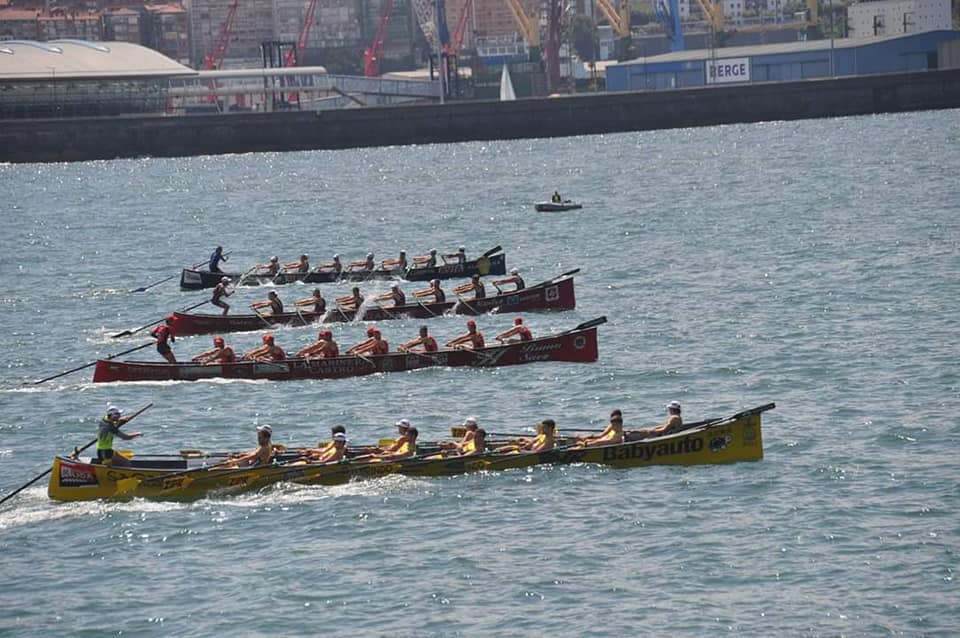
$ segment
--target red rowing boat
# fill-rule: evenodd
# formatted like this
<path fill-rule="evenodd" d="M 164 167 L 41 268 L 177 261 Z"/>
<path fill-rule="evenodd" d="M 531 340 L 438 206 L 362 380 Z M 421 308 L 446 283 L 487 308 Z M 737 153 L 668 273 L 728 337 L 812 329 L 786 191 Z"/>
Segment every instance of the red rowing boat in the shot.
<path fill-rule="evenodd" d="M 282 380 L 343 378 L 385 372 L 398 372 L 436 366 L 461 367 L 496 367 L 548 361 L 581 362 L 592 362 L 598 359 L 597 326 L 607 321 L 604 316 L 582 324 L 566 332 L 528 341 L 492 346 L 476 350 L 464 349 L 444 350 L 433 354 L 400 352 L 381 355 L 359 357 L 351 355 L 325 359 L 306 359 L 298 358 L 272 362 L 243 362 L 210 365 L 191 363 L 122 362 L 113 360 L 97 360 L 93 382 L 184 380 L 193 380 L 213 378 Z"/>
<path fill-rule="evenodd" d="M 478 299 L 468 299 L 435 303 L 415 303 L 397 307 L 373 306 L 362 310 L 361 321 L 380 321 L 405 318 L 431 318 L 446 314 L 477 315 L 489 313 L 513 313 L 537 310 L 568 310 L 576 307 L 573 276 L 580 270 L 576 269 L 522 290 Z M 357 319 L 357 311 L 333 309 L 325 313 L 305 312 L 283 313 L 275 315 L 250 314 L 232 315 L 191 314 L 179 312 L 173 312 L 176 335 L 188 335 L 262 330 L 284 325 L 306 325 L 314 323 L 350 322 Z"/>

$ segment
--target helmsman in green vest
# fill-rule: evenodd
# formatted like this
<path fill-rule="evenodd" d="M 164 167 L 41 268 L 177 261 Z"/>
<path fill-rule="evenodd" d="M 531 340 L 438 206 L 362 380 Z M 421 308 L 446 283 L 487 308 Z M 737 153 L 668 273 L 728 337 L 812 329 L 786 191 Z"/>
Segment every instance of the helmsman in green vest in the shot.
<path fill-rule="evenodd" d="M 120 430 L 121 426 L 130 420 L 132 416 L 124 417 L 122 410 L 112 405 L 107 408 L 106 414 L 99 424 L 97 439 L 97 458 L 101 463 L 116 466 L 130 466 L 129 460 L 121 454 L 114 454 L 113 445 L 114 436 L 118 436 L 124 440 L 129 440 L 143 436 L 142 432 L 127 433 Z"/>

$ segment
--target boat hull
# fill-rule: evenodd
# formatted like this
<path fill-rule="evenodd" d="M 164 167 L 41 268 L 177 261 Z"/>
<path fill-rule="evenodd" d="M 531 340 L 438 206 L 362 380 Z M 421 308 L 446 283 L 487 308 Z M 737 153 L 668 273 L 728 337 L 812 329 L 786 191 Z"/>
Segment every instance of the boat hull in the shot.
<path fill-rule="evenodd" d="M 563 212 L 565 211 L 582 209 L 582 205 L 577 203 L 569 202 L 556 203 L 554 202 L 539 202 L 535 204 L 535 210 L 539 212 Z"/>
<path fill-rule="evenodd" d="M 579 362 L 583 363 L 596 361 L 598 357 L 597 330 L 595 325 L 529 341 L 492 346 L 476 350 L 464 349 L 446 350 L 430 354 L 399 352 L 362 358 L 350 355 L 325 359 L 310 359 L 296 358 L 273 362 L 259 362 L 245 361 L 225 364 L 165 363 L 97 360 L 93 382 L 160 381 L 172 380 L 189 381 L 214 378 L 264 380 L 325 379 L 353 377 L 385 372 L 400 372 L 429 367 L 496 367 L 550 361 Z"/>
<path fill-rule="evenodd" d="M 334 485 L 397 473 L 414 477 L 442 477 L 480 471 L 500 471 L 525 468 L 542 464 L 598 464 L 621 469 L 658 465 L 707 465 L 761 460 L 763 456 L 761 413 L 776 407 L 771 403 L 730 416 L 693 424 L 683 431 L 659 437 L 589 449 L 561 448 L 544 452 L 520 454 L 485 454 L 462 458 L 433 459 L 418 457 L 396 462 L 374 463 L 347 461 L 331 464 L 289 464 L 240 469 L 211 470 L 200 467 L 184 472 L 187 461 L 165 463 L 168 467 L 112 468 L 62 456 L 55 458 L 48 486 L 48 495 L 55 500 L 72 501 L 123 498 L 192 499 L 215 493 L 248 491 L 283 482 L 311 485 Z M 140 481 L 133 487 L 122 492 L 117 482 L 131 478 Z"/>
<path fill-rule="evenodd" d="M 482 276 L 491 275 L 497 276 L 506 274 L 506 265 L 505 254 L 501 253 L 490 257 L 483 257 L 463 263 L 445 264 L 430 268 L 417 268 L 404 271 L 395 269 L 352 272 L 313 271 L 306 273 L 281 273 L 275 276 L 244 275 L 243 273 L 217 273 L 188 269 L 182 269 L 180 287 L 186 290 L 214 288 L 223 276 L 227 276 L 245 286 L 256 286 L 268 284 L 279 285 L 300 282 L 307 284 L 342 282 L 359 282 L 373 280 L 389 280 L 426 281 L 434 279 L 446 279 L 472 277 L 475 273 Z"/>
<path fill-rule="evenodd" d="M 363 310 L 361 321 L 381 321 L 409 318 L 430 318 L 450 314 L 473 315 L 492 313 L 513 313 L 540 310 L 568 310 L 576 307 L 573 277 L 567 277 L 562 279 L 549 281 L 515 292 L 478 299 L 468 299 L 461 301 L 410 304 L 398 307 L 371 307 Z M 262 330 L 284 325 L 302 326 L 317 323 L 351 322 L 357 320 L 357 312 L 335 309 L 322 314 L 310 312 L 286 313 L 275 315 L 221 315 L 173 313 L 176 335 L 188 335 Z"/>

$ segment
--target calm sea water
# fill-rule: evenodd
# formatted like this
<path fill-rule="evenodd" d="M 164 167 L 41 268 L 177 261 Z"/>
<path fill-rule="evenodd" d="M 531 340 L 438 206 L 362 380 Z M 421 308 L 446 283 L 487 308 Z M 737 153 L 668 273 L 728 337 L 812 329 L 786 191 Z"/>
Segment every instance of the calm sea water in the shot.
<path fill-rule="evenodd" d="M 960 111 L 764 124 L 561 139 L 341 151 L 0 167 L 3 212 L 0 410 L 0 496 L 48 468 L 53 455 L 89 441 L 108 401 L 130 409 L 155 402 L 134 424 L 147 435 L 129 444 L 137 453 L 250 448 L 255 423 L 272 423 L 279 442 L 312 443 L 342 421 L 357 443 L 392 435 L 394 420 L 406 416 L 431 440 L 472 414 L 490 431 L 518 431 L 548 416 L 567 428 L 601 426 L 612 407 L 621 407 L 633 427 L 660 423 L 667 400 L 680 400 L 688 419 L 708 418 L 775 400 L 777 409 L 764 415 L 765 460 L 722 467 L 657 468 L 620 471 L 585 465 L 423 481 L 396 477 L 332 488 L 283 485 L 259 493 L 180 503 L 53 503 L 40 482 L 0 508 L 0 636 L 73 635 L 397 635 L 952 636 L 959 632 L 957 572 L 960 525 L 957 316 L 960 309 Z M 208 293 L 180 293 L 174 280 L 137 294 L 129 290 L 176 274 L 182 265 L 201 261 L 218 242 L 233 251 L 229 265 L 241 270 L 274 254 L 291 261 L 306 250 L 313 260 L 456 248 L 462 242 L 473 255 L 499 244 L 532 284 L 578 266 L 576 312 L 526 315 L 535 334 L 555 332 L 604 314 L 597 364 L 542 364 L 492 370 L 440 369 L 331 382 L 91 384 L 92 367 L 36 387 L 20 385 L 144 343 L 144 333 L 114 341 L 109 335 L 203 300 Z M 534 214 L 531 203 L 556 189 L 586 204 L 575 214 Z M 276 330 L 279 345 L 293 349 L 311 340 L 314 329 Z M 414 336 L 419 322 L 389 322 L 383 332 L 394 343 Z M 430 321 L 439 338 L 462 332 L 463 317 Z M 209 336 L 177 341 L 181 359 L 208 348 Z M 480 318 L 488 337 L 508 327 L 512 316 Z M 361 340 L 365 325 L 335 327 L 344 345 Z M 259 333 L 231 336 L 240 350 L 255 345 Z M 242 305 L 263 297 L 264 290 L 245 290 L 235 297 Z M 287 303 L 310 289 L 279 288 Z M 328 296 L 348 290 L 328 284 Z"/>

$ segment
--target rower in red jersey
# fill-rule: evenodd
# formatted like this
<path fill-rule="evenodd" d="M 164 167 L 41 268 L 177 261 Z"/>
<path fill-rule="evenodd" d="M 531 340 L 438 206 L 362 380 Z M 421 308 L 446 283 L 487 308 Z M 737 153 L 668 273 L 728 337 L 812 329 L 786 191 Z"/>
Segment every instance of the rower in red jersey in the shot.
<path fill-rule="evenodd" d="M 176 363 L 176 359 L 169 344 L 176 342 L 174 324 L 175 318 L 172 314 L 165 318 L 164 323 L 154 328 L 150 333 L 156 340 L 156 346 L 158 353 L 162 355 L 168 363 Z"/>
<path fill-rule="evenodd" d="M 532 340 L 532 334 L 528 327 L 524 325 L 522 317 L 517 316 L 514 320 L 514 326 L 496 336 L 495 339 L 500 342 L 509 341 L 514 341 L 513 337 L 518 337 L 519 342 Z"/>
<path fill-rule="evenodd" d="M 419 298 L 430 296 L 433 295 L 435 303 L 443 303 L 445 300 L 445 294 L 440 285 L 440 280 L 435 278 L 430 283 L 430 288 L 419 290 L 413 293 L 414 297 Z"/>
<path fill-rule="evenodd" d="M 286 355 L 282 348 L 274 344 L 274 338 L 272 334 L 267 334 L 262 337 L 263 345 L 248 352 L 244 355 L 244 359 L 264 362 L 275 361 L 281 361 L 286 359 Z"/>
<path fill-rule="evenodd" d="M 439 349 L 435 338 L 428 334 L 428 326 L 422 325 L 419 330 L 419 336 L 399 346 L 398 350 L 409 352 L 437 352 Z"/>
<path fill-rule="evenodd" d="M 448 347 L 458 347 L 474 349 L 481 349 L 485 347 L 484 337 L 477 329 L 475 321 L 469 320 L 466 325 L 469 332 L 452 340 L 445 345 Z"/>
<path fill-rule="evenodd" d="M 360 355 L 384 355 L 389 353 L 389 345 L 387 341 L 383 339 L 379 329 L 372 325 L 367 331 L 368 339 L 352 347 L 348 350 L 347 354 Z"/>
<path fill-rule="evenodd" d="M 332 333 L 328 328 L 320 331 L 316 342 L 300 350 L 296 355 L 297 357 L 314 358 L 330 358 L 339 356 L 339 346 L 332 336 Z"/>
<path fill-rule="evenodd" d="M 213 339 L 214 348 L 198 355 L 193 358 L 193 362 L 208 364 L 213 364 L 232 363 L 236 361 L 236 357 L 233 349 L 225 345 L 224 337 L 218 336 Z"/>

